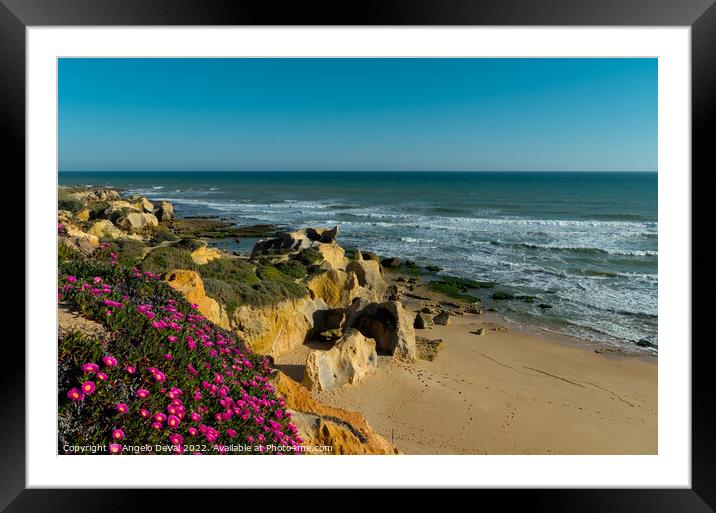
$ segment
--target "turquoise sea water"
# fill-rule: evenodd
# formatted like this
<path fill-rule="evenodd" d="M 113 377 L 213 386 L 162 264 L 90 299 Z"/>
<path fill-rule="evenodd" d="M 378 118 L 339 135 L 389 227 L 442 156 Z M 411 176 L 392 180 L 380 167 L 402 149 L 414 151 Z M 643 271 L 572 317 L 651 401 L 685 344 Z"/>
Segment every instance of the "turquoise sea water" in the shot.
<path fill-rule="evenodd" d="M 173 202 L 178 216 L 215 215 L 228 218 L 239 224 L 273 223 L 292 227 L 340 225 L 340 244 L 444 267 L 443 273 L 499 283 L 498 289 L 539 296 L 534 305 L 517 301 L 499 302 L 499 309 L 514 320 L 532 323 L 548 330 L 615 344 L 632 344 L 642 339 L 657 345 L 658 224 L 657 173 L 556 173 L 362 172 L 342 173 L 320 172 L 192 172 L 170 173 L 146 172 L 86 173 L 60 173 L 60 185 L 104 185 L 120 187 L 128 192 Z M 553 305 L 553 309 L 543 310 L 536 305 L 541 302 Z M 479 292 L 489 305 L 489 292 Z"/>

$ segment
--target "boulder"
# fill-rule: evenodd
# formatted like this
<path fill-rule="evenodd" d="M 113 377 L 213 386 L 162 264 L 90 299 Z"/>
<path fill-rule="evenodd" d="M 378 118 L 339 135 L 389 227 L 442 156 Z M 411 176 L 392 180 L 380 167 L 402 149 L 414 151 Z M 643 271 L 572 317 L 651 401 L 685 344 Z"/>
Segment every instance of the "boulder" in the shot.
<path fill-rule="evenodd" d="M 334 269 L 345 269 L 348 263 L 348 260 L 345 256 L 345 251 L 341 246 L 334 242 L 330 243 L 319 243 L 314 246 L 321 254 L 325 262 L 329 262 Z"/>
<path fill-rule="evenodd" d="M 347 384 L 354 384 L 359 382 L 368 374 L 374 372 L 377 366 L 376 341 L 366 337 L 357 330 L 353 329 L 346 332 L 329 351 L 314 350 L 308 356 L 304 372 L 303 384 L 310 390 L 322 391 L 335 389 Z"/>
<path fill-rule="evenodd" d="M 215 300 L 206 295 L 202 279 L 199 274 L 194 271 L 186 270 L 175 270 L 166 273 L 163 280 L 170 286 L 181 293 L 189 303 L 196 304 L 199 312 L 210 321 L 225 329 L 230 329 L 229 319 L 223 307 Z"/>
<path fill-rule="evenodd" d="M 416 357 L 415 333 L 413 325 L 414 319 L 403 307 L 401 303 L 396 301 L 390 301 L 382 303 L 367 303 L 363 300 L 358 299 L 348 308 L 345 329 L 355 328 L 367 337 L 375 339 L 377 349 L 385 353 L 391 354 L 397 358 L 409 361 L 414 361 Z"/>
<path fill-rule="evenodd" d="M 437 325 L 447 326 L 448 325 L 450 320 L 450 316 L 449 312 L 442 310 L 444 311 L 440 311 L 437 315 L 433 317 L 433 323 Z"/>
<path fill-rule="evenodd" d="M 67 210 L 58 210 L 58 216 L 57 214 L 58 222 L 63 224 L 69 222 L 73 217 L 73 213 Z"/>
<path fill-rule="evenodd" d="M 77 251 L 85 255 L 89 255 L 96 249 L 97 245 L 93 244 L 90 239 L 77 237 L 58 236 L 58 243 L 72 250 Z"/>
<path fill-rule="evenodd" d="M 175 219 L 174 209 L 172 204 L 166 201 L 161 201 L 158 208 L 154 209 L 154 213 L 158 220 L 163 222 L 170 221 Z"/>
<path fill-rule="evenodd" d="M 154 205 L 145 197 L 139 197 L 133 199 L 131 203 L 134 207 L 146 213 L 154 213 Z"/>
<path fill-rule="evenodd" d="M 378 297 L 382 296 L 387 289 L 387 285 L 382 276 L 380 270 L 380 264 L 372 260 L 362 260 L 358 261 L 350 261 L 346 267 L 347 272 L 355 273 L 359 285 L 367 288 L 371 291 Z"/>
<path fill-rule="evenodd" d="M 141 212 L 130 212 L 118 218 L 117 225 L 123 229 L 131 233 L 140 233 L 148 229 L 158 227 L 158 220 L 153 214 Z"/>
<path fill-rule="evenodd" d="M 217 249 L 206 246 L 202 246 L 193 251 L 190 255 L 194 263 L 198 265 L 204 265 L 213 260 L 221 257 L 221 252 Z"/>
<path fill-rule="evenodd" d="M 418 312 L 415 317 L 414 326 L 417 329 L 427 329 L 432 327 L 432 322 L 429 317 L 420 312 Z"/>
<path fill-rule="evenodd" d="M 394 268 L 399 267 L 401 262 L 399 258 L 395 257 L 390 257 L 392 258 L 386 258 L 380 261 L 381 265 L 384 267 L 390 268 Z"/>
<path fill-rule="evenodd" d="M 471 334 L 474 334 L 480 336 L 484 336 L 486 331 L 484 327 L 483 328 L 479 328 L 473 331 L 470 331 Z"/>
<path fill-rule="evenodd" d="M 99 246 L 99 239 L 96 235 L 82 231 L 79 227 L 71 223 L 64 223 L 63 226 L 65 230 L 66 235 L 80 239 L 85 240 L 87 244 L 94 246 Z"/>
<path fill-rule="evenodd" d="M 126 234 L 118 228 L 109 220 L 104 219 L 93 222 L 88 229 L 88 233 L 92 234 L 100 238 L 108 238 L 119 239 L 126 238 Z"/>
<path fill-rule="evenodd" d="M 104 211 L 102 216 L 114 222 L 119 218 L 127 214 L 132 212 L 141 213 L 143 210 L 137 208 L 133 205 L 126 201 L 122 200 L 118 200 L 110 203 L 110 204 Z"/>

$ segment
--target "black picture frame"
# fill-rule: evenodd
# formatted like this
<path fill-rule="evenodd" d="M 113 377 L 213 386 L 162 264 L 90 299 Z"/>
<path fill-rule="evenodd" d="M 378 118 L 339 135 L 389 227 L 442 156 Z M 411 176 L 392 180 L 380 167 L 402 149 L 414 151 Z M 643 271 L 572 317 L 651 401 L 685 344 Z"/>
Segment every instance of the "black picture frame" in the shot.
<path fill-rule="evenodd" d="M 707 256 L 710 229 L 708 174 L 716 172 L 716 165 L 710 136 L 716 123 L 716 7 L 713 0 L 507 0 L 500 2 L 485 0 L 429 0 L 334 2 L 329 5 L 293 3 L 282 9 L 273 2 L 251 3 L 239 0 L 0 0 L 0 123 L 2 127 L 3 183 L 13 188 L 4 208 L 24 213 L 26 193 L 24 179 L 25 159 L 25 29 L 30 26 L 99 25 L 448 25 L 691 26 L 692 52 L 692 276 L 699 276 L 697 290 L 714 290 L 713 270 L 716 257 Z M 692 489 L 588 490 L 479 490 L 479 504 L 499 503 L 501 509 L 528 504 L 529 509 L 576 512 L 706 512 L 716 510 L 716 408 L 711 398 L 710 339 L 705 332 L 703 338 L 692 337 Z M 21 343 L 10 344 L 6 335 L 0 374 L 0 510 L 15 511 L 133 511 L 166 507 L 164 492 L 148 490 L 51 490 L 25 489 L 25 447 L 32 442 L 25 437 L 25 365 L 28 361 Z M 26 274 L 24 245 L 15 240 L 12 251 L 0 252 L 7 285 L 2 296 L 3 313 L 17 319 Z M 321 500 L 351 508 L 375 502 L 375 491 L 349 490 L 340 498 L 332 496 L 337 491 L 321 491 Z M 273 490 L 270 501 L 311 504 L 306 490 Z M 703 326 L 709 317 L 709 301 L 698 301 L 695 289 L 691 298 L 693 327 Z M 172 490 L 172 500 L 185 505 L 193 492 L 185 490 Z M 246 491 L 211 491 L 214 500 L 239 493 L 245 498 Z M 425 490 L 411 491 L 414 500 L 425 501 Z M 14 340 L 24 340 L 24 333 L 17 333 Z"/>

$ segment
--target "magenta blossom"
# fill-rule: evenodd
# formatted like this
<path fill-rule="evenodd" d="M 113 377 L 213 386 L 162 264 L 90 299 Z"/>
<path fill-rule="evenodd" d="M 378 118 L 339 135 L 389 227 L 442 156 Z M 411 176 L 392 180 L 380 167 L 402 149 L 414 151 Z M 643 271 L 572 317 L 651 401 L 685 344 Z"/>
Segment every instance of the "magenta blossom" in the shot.
<path fill-rule="evenodd" d="M 96 375 L 99 380 L 105 381 L 108 379 L 108 375 L 106 373 L 99 371 Z"/>
<path fill-rule="evenodd" d="M 112 438 L 116 440 L 119 440 L 124 439 L 125 435 L 123 431 L 120 429 L 114 429 L 112 432 Z"/>
<path fill-rule="evenodd" d="M 81 388 L 84 393 L 88 395 L 92 394 L 95 390 L 96 388 L 95 383 L 91 381 L 84 381 L 86 382 L 82 383 Z"/>
<path fill-rule="evenodd" d="M 126 413 L 128 410 L 128 405 L 124 403 L 120 403 L 116 404 L 116 410 L 121 413 Z"/>
<path fill-rule="evenodd" d="M 131 365 L 127 365 L 125 368 L 126 372 L 130 374 L 135 374 L 136 372 L 136 367 L 135 367 Z"/>
<path fill-rule="evenodd" d="M 169 441 L 174 445 L 178 445 L 182 443 L 183 441 L 183 437 L 176 433 L 174 433 L 169 436 Z"/>
<path fill-rule="evenodd" d="M 108 355 L 104 357 L 103 356 L 103 361 L 106 366 L 108 367 L 112 367 L 117 365 L 117 360 L 113 357 Z"/>
<path fill-rule="evenodd" d="M 80 390 L 76 388 L 71 388 L 67 393 L 67 397 L 72 400 L 75 401 L 81 401 L 84 399 L 84 395 L 81 390 Z"/>
<path fill-rule="evenodd" d="M 137 396 L 140 398 L 147 398 L 150 394 L 150 392 L 148 390 L 144 389 L 138 389 L 137 392 Z"/>
<path fill-rule="evenodd" d="M 81 366 L 82 371 L 87 374 L 96 372 L 99 370 L 99 366 L 97 364 L 91 363 L 86 363 Z"/>
<path fill-rule="evenodd" d="M 173 415 L 170 415 L 167 420 L 167 424 L 171 427 L 174 428 L 179 426 L 180 420 L 177 416 Z M 156 415 L 155 418 L 156 420 Z"/>

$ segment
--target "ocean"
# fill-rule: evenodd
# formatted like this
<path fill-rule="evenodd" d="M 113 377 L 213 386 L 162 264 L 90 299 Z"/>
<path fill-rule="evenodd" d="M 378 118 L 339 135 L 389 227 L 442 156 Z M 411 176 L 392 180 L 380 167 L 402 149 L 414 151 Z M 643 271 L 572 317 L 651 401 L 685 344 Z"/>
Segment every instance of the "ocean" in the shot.
<path fill-rule="evenodd" d="M 103 185 L 123 188 L 130 193 L 173 202 L 177 216 L 215 215 L 227 218 L 240 225 L 271 223 L 291 228 L 340 225 L 339 241 L 342 245 L 413 260 L 419 264 L 440 266 L 446 274 L 499 283 L 496 289 L 538 297 L 532 305 L 521 301 L 493 302 L 509 320 L 588 340 L 618 345 L 649 344 L 657 348 L 658 222 L 657 173 L 496 172 L 152 172 L 76 173 L 64 172 L 59 174 L 59 185 Z M 493 303 L 490 290 L 476 291 L 487 307 Z M 551 304 L 552 309 L 539 308 L 538 303 Z M 238 251 L 251 249 L 237 245 Z"/>

